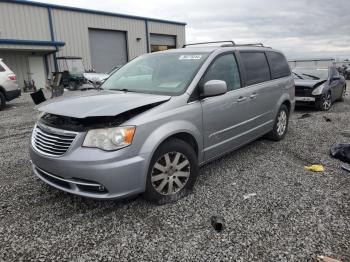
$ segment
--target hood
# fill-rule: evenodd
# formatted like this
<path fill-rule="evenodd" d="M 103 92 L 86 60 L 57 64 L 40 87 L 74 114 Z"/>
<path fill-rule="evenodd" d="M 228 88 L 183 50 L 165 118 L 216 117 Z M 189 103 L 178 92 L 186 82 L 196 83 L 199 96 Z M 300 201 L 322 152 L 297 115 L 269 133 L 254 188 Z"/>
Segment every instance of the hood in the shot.
<path fill-rule="evenodd" d="M 109 75 L 104 73 L 84 73 L 84 78 L 92 82 L 96 82 L 105 80 L 106 79 L 110 76 Z"/>
<path fill-rule="evenodd" d="M 328 80 L 308 80 L 298 79 L 294 79 L 295 85 L 296 88 L 301 87 L 306 88 L 304 87 L 312 88 L 318 86 L 327 81 Z"/>
<path fill-rule="evenodd" d="M 63 96 L 49 100 L 37 106 L 36 109 L 40 111 L 52 114 L 77 118 L 81 118 L 103 116 L 115 116 L 127 111 L 141 107 L 167 101 L 172 97 L 168 96 L 137 93 L 113 91 L 100 91 L 92 90 L 94 91 L 78 92 L 78 91 L 72 96 Z"/>

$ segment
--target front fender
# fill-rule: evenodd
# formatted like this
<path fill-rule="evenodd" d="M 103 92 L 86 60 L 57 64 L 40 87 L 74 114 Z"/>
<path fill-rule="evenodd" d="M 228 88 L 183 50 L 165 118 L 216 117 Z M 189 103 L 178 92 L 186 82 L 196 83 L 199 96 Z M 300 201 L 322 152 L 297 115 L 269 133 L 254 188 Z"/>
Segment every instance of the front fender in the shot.
<path fill-rule="evenodd" d="M 181 133 L 186 133 L 190 135 L 195 139 L 198 146 L 198 161 L 200 164 L 203 160 L 202 152 L 203 148 L 203 141 L 201 133 L 199 129 L 192 123 L 188 121 L 180 120 L 176 120 L 174 121 L 168 122 L 160 126 L 153 131 L 147 138 L 141 148 L 140 154 L 149 154 L 152 156 L 157 148 L 158 148 L 160 144 L 170 137 L 176 134 Z"/>

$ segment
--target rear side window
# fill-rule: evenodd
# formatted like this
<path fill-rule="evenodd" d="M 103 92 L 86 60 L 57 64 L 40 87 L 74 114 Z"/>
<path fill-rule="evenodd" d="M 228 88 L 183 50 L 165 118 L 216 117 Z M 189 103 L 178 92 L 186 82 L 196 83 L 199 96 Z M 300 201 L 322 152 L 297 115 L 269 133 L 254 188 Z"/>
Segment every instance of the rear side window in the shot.
<path fill-rule="evenodd" d="M 246 83 L 247 85 L 251 85 L 259 83 L 270 80 L 270 72 L 267 60 L 264 52 L 241 52 L 240 54 L 241 56 L 246 75 Z"/>
<path fill-rule="evenodd" d="M 270 52 L 266 52 L 266 54 L 268 58 L 271 70 L 271 74 L 273 79 L 275 79 L 285 77 L 290 75 L 290 69 L 288 64 L 284 56 L 280 53 L 269 51 Z"/>
<path fill-rule="evenodd" d="M 6 71 L 2 65 L 0 63 L 0 72 L 5 72 Z"/>
<path fill-rule="evenodd" d="M 219 56 L 211 65 L 209 69 L 203 79 L 203 83 L 204 83 L 210 80 L 222 80 L 226 82 L 228 91 L 237 89 L 241 87 L 240 82 L 240 77 L 236 60 L 233 54 L 227 54 L 225 55 Z"/>

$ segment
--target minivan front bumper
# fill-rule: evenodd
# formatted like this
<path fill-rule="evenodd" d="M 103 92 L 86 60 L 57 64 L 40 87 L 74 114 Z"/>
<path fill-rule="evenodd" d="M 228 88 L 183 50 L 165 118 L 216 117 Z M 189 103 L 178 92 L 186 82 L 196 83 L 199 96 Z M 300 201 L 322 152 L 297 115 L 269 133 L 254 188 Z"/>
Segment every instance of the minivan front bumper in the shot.
<path fill-rule="evenodd" d="M 140 156 L 124 159 L 118 159 L 118 153 L 116 158 L 110 156 L 111 152 L 107 152 L 96 149 L 83 148 L 79 148 L 69 153 L 75 155 L 71 157 L 66 156 L 62 157 L 55 157 L 45 156 L 38 152 L 30 145 L 30 155 L 32 162 L 33 171 L 35 175 L 48 184 L 56 188 L 76 195 L 98 199 L 116 199 L 144 193 L 147 173 L 147 162 L 148 156 Z M 83 156 L 87 154 L 92 154 L 96 155 L 95 161 L 90 161 Z M 101 155 L 105 154 L 106 158 L 102 160 Z M 80 159 L 75 158 L 80 155 Z"/>

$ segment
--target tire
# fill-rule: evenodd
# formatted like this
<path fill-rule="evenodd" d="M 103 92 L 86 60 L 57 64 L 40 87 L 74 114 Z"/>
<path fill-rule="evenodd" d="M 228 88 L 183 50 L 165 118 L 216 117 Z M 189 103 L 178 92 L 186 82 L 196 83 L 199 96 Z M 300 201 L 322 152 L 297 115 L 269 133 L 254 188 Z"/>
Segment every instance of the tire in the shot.
<path fill-rule="evenodd" d="M 332 104 L 332 97 L 331 92 L 327 92 L 326 94 L 322 95 L 316 99 L 316 108 L 321 111 L 327 111 L 331 108 Z"/>
<path fill-rule="evenodd" d="M 344 101 L 345 100 L 346 92 L 346 85 L 344 85 L 342 92 L 342 94 L 340 98 L 340 101 Z"/>
<path fill-rule="evenodd" d="M 268 138 L 274 141 L 278 141 L 282 140 L 285 136 L 287 132 L 288 128 L 289 120 L 289 111 L 286 105 L 282 104 L 278 112 L 274 123 L 273 130 L 268 134 Z"/>
<path fill-rule="evenodd" d="M 173 202 L 187 195 L 192 190 L 197 178 L 199 171 L 197 156 L 193 148 L 187 143 L 182 140 L 173 138 L 160 145 L 158 149 L 155 152 L 151 160 L 148 172 L 146 184 L 146 189 L 143 195 L 144 198 L 158 204 L 164 204 Z M 179 169 L 176 168 L 176 163 L 179 167 Z"/>
<path fill-rule="evenodd" d="M 3 110 L 5 108 L 6 104 L 6 100 L 5 96 L 1 91 L 0 93 L 0 110 Z"/>

